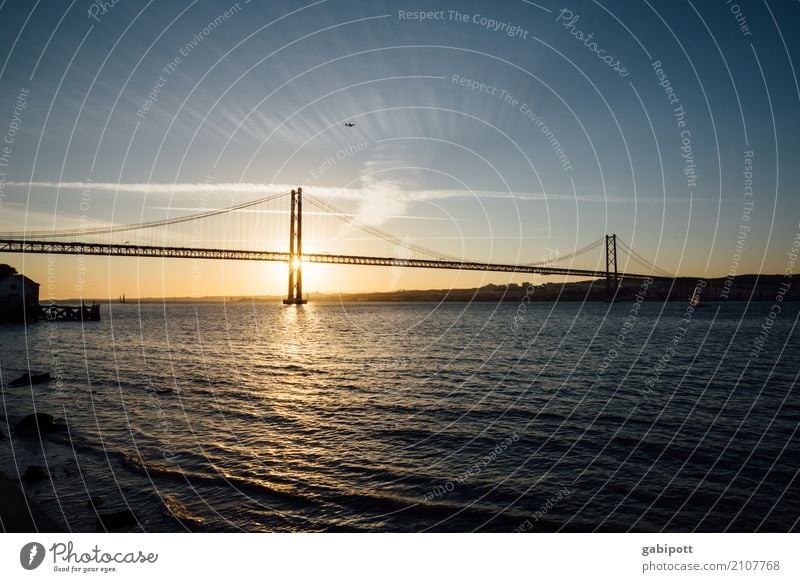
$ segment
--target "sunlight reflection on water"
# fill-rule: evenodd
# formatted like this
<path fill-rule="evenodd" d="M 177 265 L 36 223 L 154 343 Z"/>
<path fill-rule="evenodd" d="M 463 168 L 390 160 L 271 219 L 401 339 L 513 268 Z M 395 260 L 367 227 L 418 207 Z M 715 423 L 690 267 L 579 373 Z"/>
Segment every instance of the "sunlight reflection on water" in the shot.
<path fill-rule="evenodd" d="M 788 398 L 794 379 L 790 369 L 771 368 L 779 354 L 797 353 L 797 337 L 790 332 L 799 310 L 788 305 L 773 330 L 764 357 L 743 367 L 763 315 L 761 305 L 728 304 L 700 310 L 649 394 L 644 390 L 680 323 L 683 305 L 646 305 L 621 347 L 608 357 L 628 310 L 624 304 L 532 304 L 514 333 L 515 304 L 309 304 L 301 308 L 245 303 L 112 305 L 100 324 L 58 325 L 54 344 L 50 324 L 0 327 L 5 408 L 11 424 L 35 408 L 68 419 L 73 443 L 13 441 L 18 467 L 46 463 L 56 478 L 41 485 L 37 497 L 47 502 L 59 498 L 72 529 L 93 530 L 95 513 L 86 509 L 87 496 L 103 496 L 107 506 L 132 505 L 146 530 L 389 530 L 515 530 L 559 490 L 570 489 L 533 529 L 693 529 L 789 529 L 797 517 L 798 493 L 787 459 L 796 458 L 797 398 Z M 27 346 L 33 370 L 53 370 L 56 345 L 65 387 L 11 388 L 7 382 L 24 372 Z M 2 471 L 16 473 L 9 440 L 4 441 Z"/>

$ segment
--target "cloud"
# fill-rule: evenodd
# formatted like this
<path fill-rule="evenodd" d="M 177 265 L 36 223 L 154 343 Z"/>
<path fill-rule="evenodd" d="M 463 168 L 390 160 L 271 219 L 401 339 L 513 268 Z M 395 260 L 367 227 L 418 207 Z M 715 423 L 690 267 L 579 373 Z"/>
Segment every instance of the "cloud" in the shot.
<path fill-rule="evenodd" d="M 373 180 L 364 177 L 359 187 L 325 187 L 321 186 L 305 187 L 305 191 L 327 200 L 347 200 L 359 202 L 365 217 L 369 217 L 376 207 L 381 205 L 394 206 L 395 214 L 401 203 L 459 198 L 557 201 L 580 202 L 606 204 L 678 204 L 690 203 L 688 198 L 664 198 L 660 196 L 643 196 L 631 197 L 592 195 L 576 195 L 568 193 L 517 192 L 485 190 L 435 189 L 407 189 L 394 182 L 382 180 Z M 124 183 L 102 182 L 7 182 L 5 187 L 96 191 L 117 194 L 127 193 L 152 195 L 175 194 L 233 194 L 266 196 L 290 191 L 296 185 L 284 184 L 241 182 L 208 183 L 202 182 L 174 183 Z M 694 202 L 717 202 L 717 198 L 704 198 L 694 197 Z"/>

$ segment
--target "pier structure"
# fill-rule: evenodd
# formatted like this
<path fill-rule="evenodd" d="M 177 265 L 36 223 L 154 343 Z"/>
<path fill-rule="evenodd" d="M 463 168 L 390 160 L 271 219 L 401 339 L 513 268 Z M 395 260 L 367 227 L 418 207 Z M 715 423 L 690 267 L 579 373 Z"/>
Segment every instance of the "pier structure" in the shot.
<path fill-rule="evenodd" d="M 40 305 L 39 319 L 51 321 L 100 321 L 100 304 L 93 301 L 91 305 L 87 305 L 82 302 L 80 306 L 73 306 L 52 304 Z"/>

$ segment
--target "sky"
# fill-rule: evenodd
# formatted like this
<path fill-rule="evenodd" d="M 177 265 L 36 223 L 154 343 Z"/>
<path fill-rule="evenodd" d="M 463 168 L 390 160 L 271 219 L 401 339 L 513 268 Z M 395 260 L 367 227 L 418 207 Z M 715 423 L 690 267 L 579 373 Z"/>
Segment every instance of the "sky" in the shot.
<path fill-rule="evenodd" d="M 737 273 L 784 273 L 800 221 L 798 174 L 800 92 L 795 64 L 800 52 L 792 25 L 800 20 L 800 4 L 787 2 L 504 2 L 409 2 L 326 0 L 314 2 L 56 2 L 5 0 L 0 11 L 0 232 L 34 231 L 157 220 L 238 204 L 295 186 L 405 241 L 467 259 L 517 264 L 568 253 L 612 233 L 664 270 L 686 276 L 709 277 Z M 273 294 L 285 292 L 287 266 L 268 263 L 4 254 L 0 259 L 42 283 L 42 297 L 140 297 Z M 508 274 L 306 265 L 305 290 L 323 292 L 462 287 L 530 279 Z M 258 222 L 218 224 L 204 243 L 250 247 Z M 306 252 L 333 252 L 338 248 L 318 225 Z M 273 250 L 286 251 L 289 241 L 275 240 Z M 286 228 L 288 215 L 269 214 Z"/>

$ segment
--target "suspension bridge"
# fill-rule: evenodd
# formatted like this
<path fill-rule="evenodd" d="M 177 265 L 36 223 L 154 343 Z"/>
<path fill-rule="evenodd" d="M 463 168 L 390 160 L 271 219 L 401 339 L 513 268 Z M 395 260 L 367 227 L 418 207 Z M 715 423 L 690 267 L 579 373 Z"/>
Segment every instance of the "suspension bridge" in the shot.
<path fill-rule="evenodd" d="M 297 189 L 220 209 L 207 210 L 173 218 L 130 224 L 67 229 L 14 232 L 0 232 L 0 252 L 232 260 L 285 262 L 289 267 L 288 290 L 284 304 L 299 305 L 306 303 L 303 293 L 302 270 L 304 263 L 460 270 L 528 274 L 573 276 L 605 279 L 607 296 L 611 298 L 623 279 L 674 279 L 673 275 L 657 267 L 612 233 L 568 254 L 533 263 L 508 264 L 466 259 L 438 252 L 359 221 L 354 216 L 311 194 Z M 304 252 L 304 201 L 314 208 L 305 215 L 315 219 L 305 223 L 307 252 Z M 288 226 L 285 221 L 287 197 L 289 209 Z M 288 247 L 278 250 L 288 238 Z"/>

